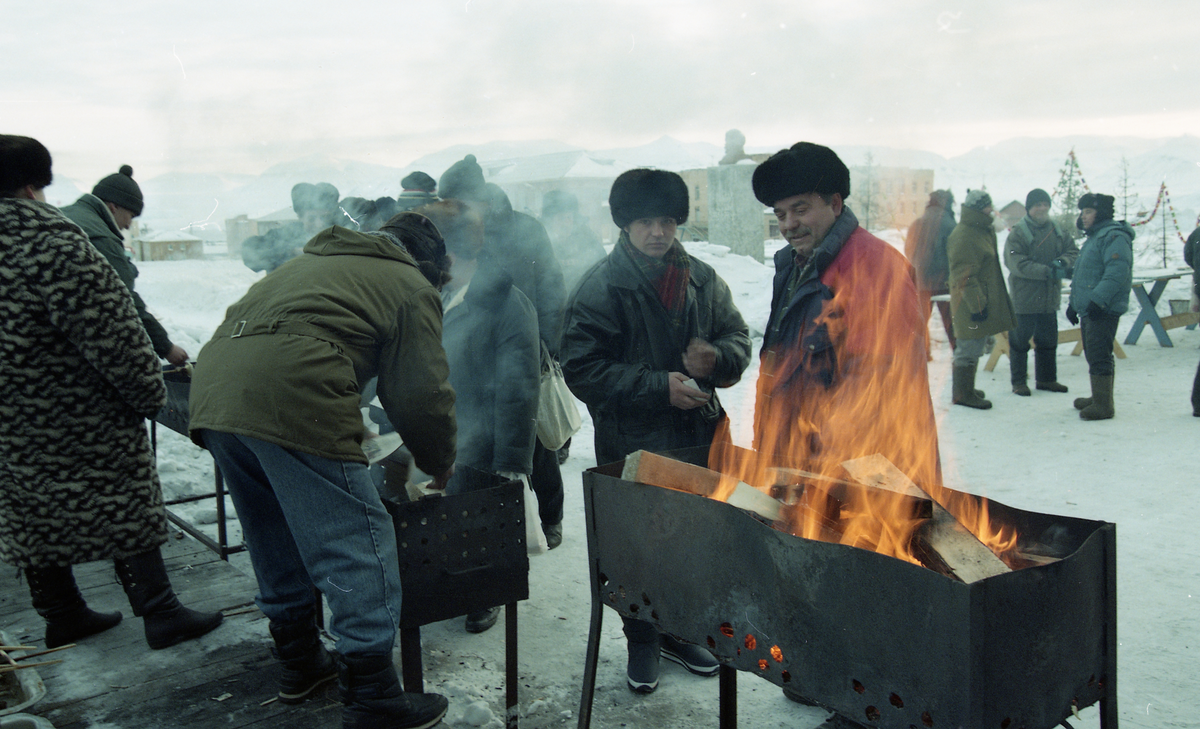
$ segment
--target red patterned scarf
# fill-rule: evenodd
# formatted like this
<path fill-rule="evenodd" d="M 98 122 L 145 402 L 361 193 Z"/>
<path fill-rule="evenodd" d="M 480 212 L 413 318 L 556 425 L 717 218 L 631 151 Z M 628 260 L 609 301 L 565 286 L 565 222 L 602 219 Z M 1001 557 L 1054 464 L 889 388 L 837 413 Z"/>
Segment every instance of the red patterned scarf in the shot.
<path fill-rule="evenodd" d="M 643 253 L 635 247 L 629 239 L 628 234 L 622 231 L 619 241 L 654 288 L 661 302 L 668 313 L 672 326 L 679 327 L 683 325 L 686 314 L 687 292 L 690 275 L 690 259 L 680 243 L 676 239 L 661 259 L 654 258 Z"/>

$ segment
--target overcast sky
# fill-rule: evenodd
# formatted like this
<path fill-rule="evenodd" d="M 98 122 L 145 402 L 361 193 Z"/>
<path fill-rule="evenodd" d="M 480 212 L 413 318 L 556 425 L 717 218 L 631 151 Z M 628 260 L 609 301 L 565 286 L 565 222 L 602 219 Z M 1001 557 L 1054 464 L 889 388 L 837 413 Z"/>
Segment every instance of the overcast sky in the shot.
<path fill-rule="evenodd" d="M 645 144 L 663 135 L 721 145 L 727 128 L 742 129 L 751 147 L 780 147 L 800 140 L 924 149 L 949 156 L 1015 136 L 1094 134 L 1157 137 L 1200 132 L 1200 16 L 1193 2 L 1049 1 L 742 0 L 738 2 L 663 0 L 397 0 L 324 2 L 131 0 L 115 3 L 6 0 L 0 34 L 6 69 L 0 80 L 0 131 L 34 136 L 51 148 L 57 173 L 87 182 L 131 163 L 141 179 L 171 171 L 258 173 L 272 164 L 315 153 L 398 166 L 452 144 L 550 138 L 592 149 Z"/>

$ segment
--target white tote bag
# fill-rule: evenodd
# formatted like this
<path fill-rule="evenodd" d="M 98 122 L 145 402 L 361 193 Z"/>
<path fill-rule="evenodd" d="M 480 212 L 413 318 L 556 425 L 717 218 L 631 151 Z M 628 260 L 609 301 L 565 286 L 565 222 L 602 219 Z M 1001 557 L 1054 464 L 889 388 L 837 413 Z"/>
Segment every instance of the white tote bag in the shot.
<path fill-rule="evenodd" d="M 537 437 L 547 450 L 555 451 L 561 448 L 581 427 L 581 418 L 574 397 L 567 386 L 558 362 L 547 356 L 543 360 L 539 397 L 537 421 Z"/>

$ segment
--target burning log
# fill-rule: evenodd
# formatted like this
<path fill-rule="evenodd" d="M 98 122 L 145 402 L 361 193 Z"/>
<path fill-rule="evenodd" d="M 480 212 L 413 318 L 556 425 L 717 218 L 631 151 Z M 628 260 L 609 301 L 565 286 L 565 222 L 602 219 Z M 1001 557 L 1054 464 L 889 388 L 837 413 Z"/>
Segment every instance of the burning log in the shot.
<path fill-rule="evenodd" d="M 627 456 L 622 475 L 623 480 L 688 492 L 726 502 L 734 506 L 754 512 L 773 522 L 779 519 L 782 506 L 777 500 L 746 483 L 712 470 L 646 451 L 641 450 Z"/>
<path fill-rule="evenodd" d="M 925 566 L 969 584 L 988 577 L 1013 571 L 1007 565 L 960 523 L 940 504 L 934 503 L 932 518 L 914 534 L 914 551 Z M 905 494 L 924 494 L 922 490 L 882 455 L 877 455 L 846 461 L 842 465 L 853 478 L 866 485 L 890 490 Z"/>
<path fill-rule="evenodd" d="M 854 481 L 848 481 L 794 468 L 777 467 L 766 470 L 767 482 L 772 484 L 772 494 L 795 512 L 789 521 L 794 524 L 807 520 L 819 525 L 822 532 L 821 541 L 845 542 L 842 538 L 847 518 L 862 512 L 864 507 L 878 501 L 875 484 L 868 485 Z M 934 501 L 918 489 L 898 497 L 890 498 L 887 511 L 891 518 L 906 521 L 929 519 L 933 516 Z"/>

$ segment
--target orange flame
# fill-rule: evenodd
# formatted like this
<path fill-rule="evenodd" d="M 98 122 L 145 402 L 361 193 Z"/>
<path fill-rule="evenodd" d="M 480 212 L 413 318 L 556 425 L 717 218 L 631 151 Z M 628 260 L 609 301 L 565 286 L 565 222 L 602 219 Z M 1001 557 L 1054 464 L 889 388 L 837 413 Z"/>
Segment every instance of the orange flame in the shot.
<path fill-rule="evenodd" d="M 800 501 L 787 513 L 786 529 L 797 536 L 855 546 L 916 563 L 911 537 L 924 521 L 912 516 L 912 501 L 900 493 L 881 488 L 847 489 L 846 500 L 831 504 L 830 485 L 836 480 L 850 480 L 843 462 L 881 454 L 995 552 L 1001 553 L 1016 546 L 1014 530 L 991 527 L 986 501 L 951 492 L 942 487 L 936 427 L 930 396 L 927 362 L 927 326 L 907 264 L 896 250 L 875 239 L 860 240 L 852 250 L 853 238 L 821 277 L 833 294 L 801 336 L 800 346 L 766 347 L 762 354 L 755 413 L 754 452 L 713 447 L 708 467 L 764 490 L 783 484 L 776 468 L 801 469 L 808 474 L 789 482 L 805 484 Z M 727 441 L 727 433 L 718 433 L 717 442 Z"/>

